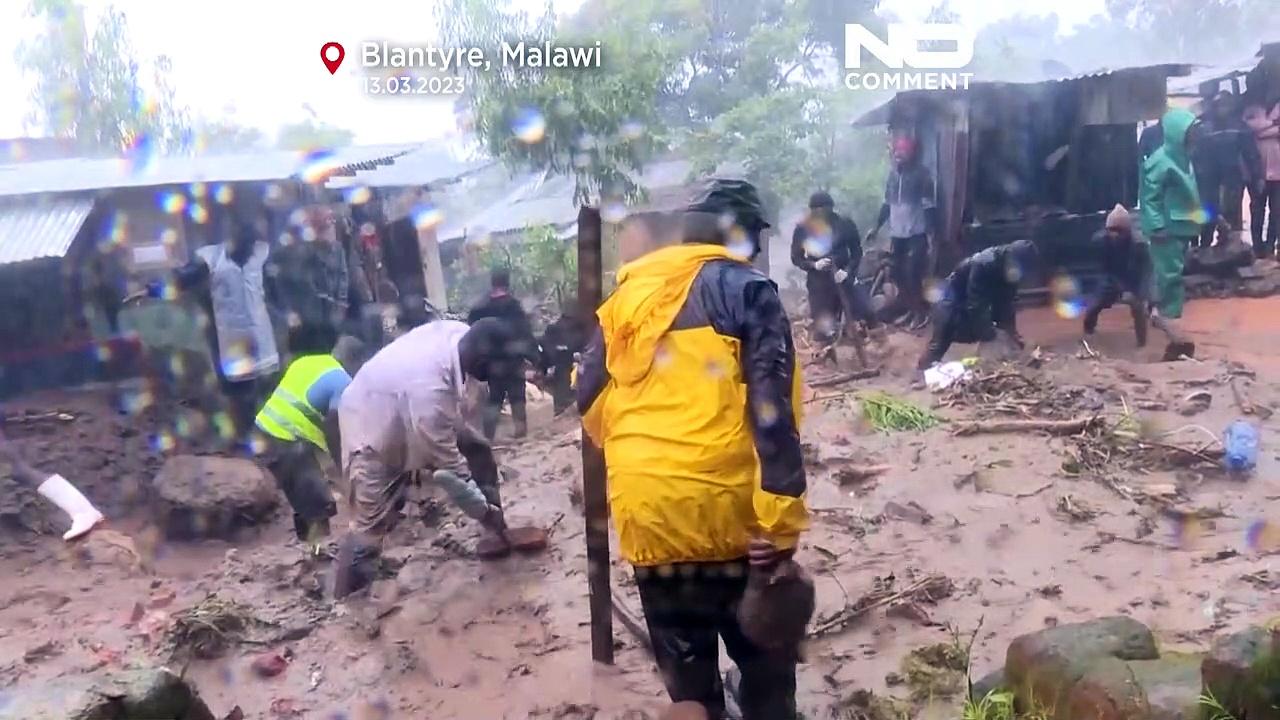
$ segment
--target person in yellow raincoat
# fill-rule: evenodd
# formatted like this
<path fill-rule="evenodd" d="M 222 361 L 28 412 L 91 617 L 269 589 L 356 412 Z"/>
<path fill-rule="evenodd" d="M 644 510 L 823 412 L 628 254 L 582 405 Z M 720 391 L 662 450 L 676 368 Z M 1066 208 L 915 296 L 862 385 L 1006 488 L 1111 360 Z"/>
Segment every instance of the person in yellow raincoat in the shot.
<path fill-rule="evenodd" d="M 586 432 L 604 452 L 608 473 L 608 496 L 622 556 L 634 566 L 641 602 L 659 667 L 672 702 L 700 702 L 714 719 L 724 712 L 718 638 L 743 674 L 739 701 L 746 720 L 786 720 L 796 717 L 794 656 L 767 652 L 746 638 L 734 612 L 746 589 L 749 566 L 766 569 L 790 557 L 807 522 L 805 475 L 798 431 L 800 378 L 789 322 L 774 284 L 751 266 L 766 224 L 757 191 L 747 182 L 716 179 L 683 216 L 683 243 L 658 250 L 620 268 L 617 289 L 598 311 L 598 327 L 581 360 L 575 389 Z"/>

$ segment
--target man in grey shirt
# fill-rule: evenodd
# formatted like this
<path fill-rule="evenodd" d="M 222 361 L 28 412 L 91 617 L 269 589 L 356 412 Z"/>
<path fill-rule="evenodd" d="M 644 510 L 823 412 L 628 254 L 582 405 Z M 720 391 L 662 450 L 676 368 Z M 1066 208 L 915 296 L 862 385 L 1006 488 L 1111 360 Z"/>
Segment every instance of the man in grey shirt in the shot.
<path fill-rule="evenodd" d="M 936 228 L 935 186 L 932 176 L 919 160 L 916 143 L 912 138 L 901 136 L 894 140 L 892 146 L 893 166 L 886 181 L 885 196 L 875 227 L 868 233 L 867 242 L 872 241 L 884 225 L 888 223 L 891 242 L 891 276 L 898 290 L 900 300 L 899 309 L 906 310 L 901 322 L 913 330 L 922 328 L 929 323 L 929 305 L 924 296 L 923 286 L 928 264 L 929 240 Z"/>

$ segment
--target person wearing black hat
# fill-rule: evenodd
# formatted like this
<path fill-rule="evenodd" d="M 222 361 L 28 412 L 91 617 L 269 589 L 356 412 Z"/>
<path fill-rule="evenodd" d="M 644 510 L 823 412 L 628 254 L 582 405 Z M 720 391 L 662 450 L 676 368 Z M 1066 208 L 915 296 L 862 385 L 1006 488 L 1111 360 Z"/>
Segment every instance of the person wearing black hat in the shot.
<path fill-rule="evenodd" d="M 1020 349 L 1024 345 L 1016 327 L 1015 305 L 1019 284 L 1039 261 L 1038 249 L 1032 241 L 1024 239 L 1005 245 L 988 248 L 963 260 L 946 280 L 942 298 L 934 305 L 933 335 L 918 364 L 918 369 L 925 370 L 941 360 L 952 343 L 989 342 L 1002 335 Z"/>
<path fill-rule="evenodd" d="M 334 593 L 340 598 L 369 581 L 368 565 L 378 554 L 383 538 L 396 525 L 410 479 L 417 471 L 427 471 L 461 509 L 501 540 L 506 530 L 499 488 L 499 476 L 491 447 L 467 419 L 473 416 L 468 385 L 491 380 L 495 369 L 511 360 L 512 334 L 503 323 L 488 317 L 471 326 L 448 319 L 427 323 L 392 341 L 363 365 L 342 394 L 338 410 L 343 466 L 350 490 L 352 531 L 340 542 Z"/>
<path fill-rule="evenodd" d="M 619 533 L 621 556 L 632 564 L 656 659 L 672 702 L 699 702 L 712 718 L 724 715 L 724 692 L 718 666 L 720 640 L 742 672 L 740 705 L 746 720 L 790 720 L 796 717 L 796 653 L 764 648 L 749 639 L 735 613 L 747 590 L 749 577 L 794 570 L 792 556 L 807 519 L 805 474 L 798 430 L 801 382 L 789 322 L 774 284 L 750 264 L 760 250 L 760 233 L 768 227 L 756 189 L 742 180 L 713 180 L 686 210 L 682 220 L 683 243 L 658 249 L 620 268 L 617 289 L 600 308 L 577 374 L 576 393 L 586 432 L 604 452 L 609 477 L 611 514 Z"/>
<path fill-rule="evenodd" d="M 835 212 L 833 198 L 823 190 L 810 196 L 808 214 L 794 229 L 791 247 L 791 258 L 793 265 L 806 273 L 806 284 L 815 341 L 828 342 L 835 336 L 841 322 L 860 320 L 872 327 L 878 324 L 873 312 L 862 296 L 856 283 L 858 269 L 862 256 L 861 235 L 853 221 Z M 858 317 L 845 317 L 846 309 Z"/>

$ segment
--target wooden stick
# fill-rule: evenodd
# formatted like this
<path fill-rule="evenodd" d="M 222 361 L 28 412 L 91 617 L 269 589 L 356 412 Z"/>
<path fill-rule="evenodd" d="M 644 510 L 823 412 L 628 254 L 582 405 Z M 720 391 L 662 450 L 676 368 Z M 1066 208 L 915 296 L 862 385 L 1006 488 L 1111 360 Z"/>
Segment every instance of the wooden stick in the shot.
<path fill-rule="evenodd" d="M 586 545 L 592 655 L 594 661 L 609 665 L 614 663 L 612 620 L 613 615 L 610 585 L 610 547 L 605 464 L 602 451 L 594 445 L 584 427 L 581 437 Z M 584 317 L 593 316 L 602 301 L 603 268 L 602 251 L 602 220 L 598 209 L 584 206 L 579 209 L 578 226 L 578 295 Z"/>
<path fill-rule="evenodd" d="M 1237 382 L 1237 377 L 1233 375 L 1229 377 L 1228 383 L 1233 395 L 1235 402 L 1243 414 L 1248 415 L 1254 414 L 1254 407 L 1250 401 L 1246 398 L 1243 391 Z"/>
<path fill-rule="evenodd" d="M 831 377 L 811 380 L 806 383 L 813 388 L 829 387 L 857 380 L 866 379 L 879 376 L 880 372 L 879 369 L 873 368 L 844 373 Z"/>
<path fill-rule="evenodd" d="M 636 639 L 640 641 L 645 650 L 652 656 L 653 655 L 652 642 L 646 627 L 636 614 L 631 611 L 624 600 L 617 595 L 616 591 L 611 591 L 613 613 L 621 623 Z"/>
<path fill-rule="evenodd" d="M 1063 421 L 1041 420 L 1009 420 L 979 421 L 956 424 L 954 434 L 959 435 L 990 434 L 1028 432 L 1046 432 L 1053 435 L 1072 435 L 1082 432 L 1100 421 L 1097 416 Z"/>
<path fill-rule="evenodd" d="M 912 598 L 915 594 L 931 585 L 945 581 L 946 577 L 939 575 L 931 575 L 914 583 L 900 591 L 882 594 L 878 596 L 873 592 L 851 605 L 846 603 L 844 608 L 831 617 L 818 623 L 809 633 L 809 637 L 816 637 L 844 629 L 853 621 L 875 609 L 889 605 L 903 599 Z"/>

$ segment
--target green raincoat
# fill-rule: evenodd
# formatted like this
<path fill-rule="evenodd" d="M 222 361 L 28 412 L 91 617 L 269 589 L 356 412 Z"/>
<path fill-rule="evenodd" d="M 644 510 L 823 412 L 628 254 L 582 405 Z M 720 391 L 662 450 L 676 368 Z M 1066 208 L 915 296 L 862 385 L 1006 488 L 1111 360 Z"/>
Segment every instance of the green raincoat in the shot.
<path fill-rule="evenodd" d="M 1151 240 L 1151 254 L 1154 272 L 1156 301 L 1161 315 L 1170 318 L 1181 318 L 1184 301 L 1183 271 L 1186 248 L 1191 238 L 1196 237 L 1206 216 L 1202 208 L 1187 146 L 1187 134 L 1196 117 L 1184 109 L 1171 109 L 1162 117 L 1163 145 L 1146 159 L 1142 169 L 1141 184 L 1141 220 L 1143 233 Z"/>

